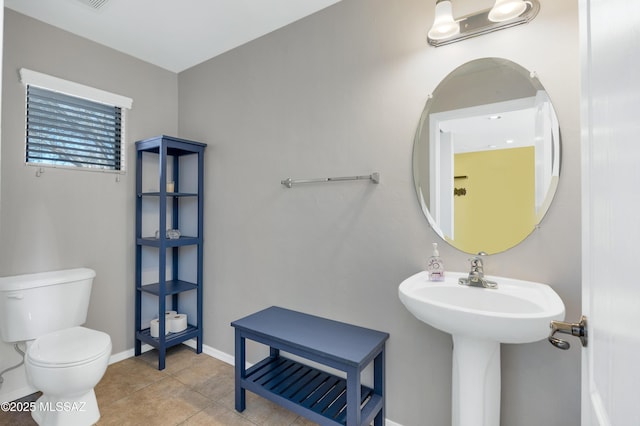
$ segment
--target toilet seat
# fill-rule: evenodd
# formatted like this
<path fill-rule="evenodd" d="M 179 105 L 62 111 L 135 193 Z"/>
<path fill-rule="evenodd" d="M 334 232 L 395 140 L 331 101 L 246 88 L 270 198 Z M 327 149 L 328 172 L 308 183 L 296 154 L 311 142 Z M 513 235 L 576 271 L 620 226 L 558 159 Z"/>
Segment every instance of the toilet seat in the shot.
<path fill-rule="evenodd" d="M 32 342 L 27 352 L 27 361 L 31 364 L 42 367 L 51 368 L 65 368 L 88 363 L 101 357 L 111 350 L 111 340 L 109 334 L 79 326 L 53 332 L 39 337 Z"/>

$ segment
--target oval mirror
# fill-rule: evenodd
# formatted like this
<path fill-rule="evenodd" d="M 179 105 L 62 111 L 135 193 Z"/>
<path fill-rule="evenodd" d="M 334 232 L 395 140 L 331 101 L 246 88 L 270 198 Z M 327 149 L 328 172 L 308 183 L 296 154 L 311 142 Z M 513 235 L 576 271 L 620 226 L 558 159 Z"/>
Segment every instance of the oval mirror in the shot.
<path fill-rule="evenodd" d="M 427 102 L 419 123 L 414 142 L 413 159 L 413 174 L 418 200 L 431 226 L 440 237 L 459 250 L 473 254 L 481 252 L 492 254 L 504 251 L 519 244 L 536 228 L 549 208 L 558 184 L 560 164 L 560 133 L 558 120 L 548 95 L 535 75 L 514 62 L 499 58 L 483 58 L 463 64 L 448 75 L 437 87 Z"/>

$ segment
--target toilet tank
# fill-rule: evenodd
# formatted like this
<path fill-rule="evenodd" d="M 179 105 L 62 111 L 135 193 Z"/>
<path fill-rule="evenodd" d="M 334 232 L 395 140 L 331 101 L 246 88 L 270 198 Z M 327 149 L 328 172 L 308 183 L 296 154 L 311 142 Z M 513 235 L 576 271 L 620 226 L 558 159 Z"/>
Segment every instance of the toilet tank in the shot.
<path fill-rule="evenodd" d="M 86 319 L 92 285 L 95 271 L 87 268 L 72 269 L 14 276 L 0 278 L 0 337 L 6 342 L 13 342 L 31 340 L 50 332 L 84 324 Z"/>

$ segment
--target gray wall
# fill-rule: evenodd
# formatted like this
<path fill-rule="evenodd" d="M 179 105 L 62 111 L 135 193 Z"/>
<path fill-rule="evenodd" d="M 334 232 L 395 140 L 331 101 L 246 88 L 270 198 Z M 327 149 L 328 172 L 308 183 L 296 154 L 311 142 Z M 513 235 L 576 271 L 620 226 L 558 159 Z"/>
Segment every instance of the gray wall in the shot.
<path fill-rule="evenodd" d="M 412 139 L 426 98 L 444 76 L 462 63 L 481 57 L 505 57 L 536 71 L 552 98 L 560 120 L 563 139 L 562 177 L 556 200 L 540 228 L 520 246 L 486 260 L 488 273 L 549 282 L 567 304 L 568 318 L 577 318 L 580 311 L 579 67 L 576 1 L 543 1 L 539 16 L 531 24 L 434 50 L 425 43 L 426 32 L 433 18 L 433 3 L 420 0 L 344 0 L 330 8 L 179 74 L 179 135 L 207 142 L 205 253 L 205 344 L 233 354 L 232 320 L 274 304 L 390 332 L 388 351 L 388 418 L 406 426 L 450 424 L 451 338 L 413 318 L 397 299 L 397 286 L 403 279 L 422 269 L 436 235 L 430 230 L 414 196 L 411 168 Z M 503 425 L 579 425 L 579 348 L 562 353 L 544 341 L 528 345 L 503 345 Z M 379 186 L 361 182 L 301 186 L 287 189 L 280 185 L 280 179 L 363 174 L 378 170 L 383 178 Z M 467 270 L 467 255 L 446 246 L 440 251 L 449 270 Z M 453 4 L 457 15 L 476 7 L 491 7 L 492 1 L 457 1 Z M 256 347 L 250 360 L 255 362 L 264 351 Z"/>
<path fill-rule="evenodd" d="M 416 0 L 344 0 L 334 6 L 177 75 L 6 10 L 4 46 L 0 242 L 0 276 L 86 265 L 97 270 L 87 326 L 110 333 L 116 353 L 133 347 L 134 208 L 133 141 L 165 132 L 210 143 L 206 153 L 205 345 L 233 354 L 233 336 L 229 322 L 253 311 L 275 304 L 390 332 L 387 362 L 388 418 L 405 426 L 450 424 L 451 337 L 415 320 L 398 301 L 397 286 L 403 279 L 422 269 L 436 235 L 429 229 L 414 196 L 411 169 L 412 139 L 427 96 L 450 71 L 468 60 L 491 56 L 508 58 L 536 72 L 552 98 L 561 123 L 564 155 L 559 189 L 555 201 L 540 228 L 520 246 L 486 260 L 487 273 L 549 282 L 565 301 L 569 320 L 580 314 L 579 67 L 576 1 L 543 0 L 539 16 L 528 25 L 437 49 L 426 46 L 426 32 L 433 19 L 433 3 Z M 33 168 L 23 166 L 24 98 L 16 71 L 23 66 L 134 98 L 128 129 L 128 173 L 116 184 L 114 175 L 49 169 L 38 179 Z M 543 341 L 529 345 L 503 345 L 503 424 L 508 426 L 579 425 L 579 348 L 562 353 Z M 359 174 L 380 171 L 382 183 L 353 182 L 283 188 L 280 179 Z M 441 253 L 449 270 L 467 270 L 467 256 L 443 244 Z M 492 1 L 456 0 L 456 16 L 491 5 Z M 252 345 L 250 360 L 255 362 L 264 349 Z M 1 368 L 10 349 L 0 343 Z"/>
<path fill-rule="evenodd" d="M 134 264 L 135 154 L 133 141 L 162 133 L 177 134 L 177 75 L 6 9 L 2 105 L 2 212 L 0 219 L 0 276 L 85 266 L 97 271 L 86 325 L 111 334 L 114 354 L 133 347 L 134 295 Z M 47 168 L 40 178 L 35 176 L 36 168 L 24 165 L 25 112 L 25 88 L 19 81 L 18 70 L 21 66 L 30 69 L 130 97 L 134 105 L 127 118 L 126 137 L 127 172 L 123 175 Z M 0 341 L 0 369 L 14 363 L 18 355 L 7 345 Z M 5 383 L 2 392 L 8 391 L 12 384 Z"/>

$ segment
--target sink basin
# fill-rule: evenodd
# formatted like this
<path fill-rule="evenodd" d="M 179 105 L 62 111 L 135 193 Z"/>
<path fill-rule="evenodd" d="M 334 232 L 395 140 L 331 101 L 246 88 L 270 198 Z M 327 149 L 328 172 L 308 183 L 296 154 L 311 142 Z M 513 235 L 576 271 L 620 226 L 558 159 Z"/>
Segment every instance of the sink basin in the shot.
<path fill-rule="evenodd" d="M 500 277 L 485 277 L 489 280 L 497 282 L 497 288 L 472 287 L 458 284 L 458 279 L 468 277 L 466 273 L 447 272 L 443 282 L 430 282 L 426 272 L 420 272 L 404 280 L 399 287 L 399 298 L 408 310 L 420 320 L 440 330 L 451 334 L 453 342 L 452 365 L 452 426 L 500 426 L 500 343 L 526 343 L 541 340 L 548 336 L 550 321 L 564 319 L 565 309 L 562 301 L 552 288 L 545 284 Z"/>
<path fill-rule="evenodd" d="M 430 282 L 426 272 L 421 272 L 410 277 L 401 283 L 399 290 L 400 300 L 413 315 L 422 321 L 442 331 L 455 335 L 461 335 L 491 340 L 503 343 L 527 343 L 544 339 L 548 336 L 550 321 L 563 319 L 565 311 L 563 302 L 551 287 L 545 284 L 500 277 L 486 277 L 498 283 L 498 288 L 494 289 L 458 285 L 458 278 L 466 278 L 468 274 L 463 273 L 447 272 L 443 282 Z"/>

